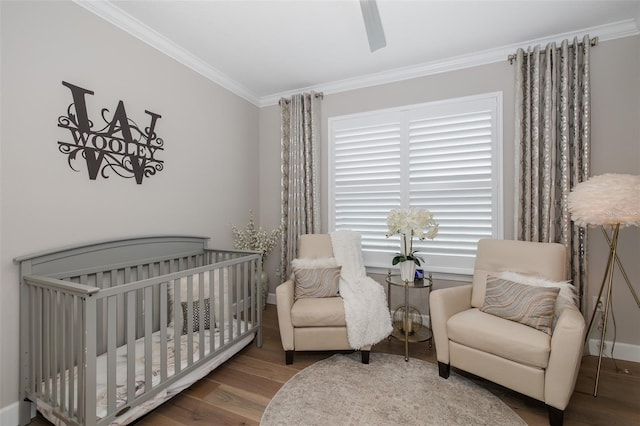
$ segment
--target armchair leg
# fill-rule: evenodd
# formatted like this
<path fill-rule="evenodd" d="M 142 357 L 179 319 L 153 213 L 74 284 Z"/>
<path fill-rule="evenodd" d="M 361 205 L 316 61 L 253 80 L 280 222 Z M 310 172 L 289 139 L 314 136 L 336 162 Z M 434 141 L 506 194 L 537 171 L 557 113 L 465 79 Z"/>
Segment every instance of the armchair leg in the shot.
<path fill-rule="evenodd" d="M 361 353 L 362 363 L 365 364 L 369 364 L 370 356 L 370 351 L 366 351 L 362 350 Z"/>
<path fill-rule="evenodd" d="M 286 365 L 289 365 L 293 363 L 294 355 L 294 351 L 292 350 L 288 350 L 286 351 L 285 352 L 285 361 Z"/>
<path fill-rule="evenodd" d="M 450 373 L 450 364 L 445 364 L 441 362 L 438 362 L 439 376 L 442 378 L 446 379 L 449 377 Z"/>
<path fill-rule="evenodd" d="M 547 406 L 549 421 L 550 426 L 562 426 L 563 424 L 563 417 L 564 411 L 556 408 L 549 405 L 547 405 Z"/>

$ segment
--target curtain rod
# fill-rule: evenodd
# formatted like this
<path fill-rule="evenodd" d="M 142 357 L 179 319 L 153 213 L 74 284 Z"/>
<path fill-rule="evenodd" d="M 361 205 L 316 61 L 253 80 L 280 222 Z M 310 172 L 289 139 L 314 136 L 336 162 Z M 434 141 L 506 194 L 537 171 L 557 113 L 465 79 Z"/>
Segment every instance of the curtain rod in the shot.
<path fill-rule="evenodd" d="M 590 45 L 593 47 L 597 46 L 599 42 L 599 37 L 594 37 L 594 38 L 590 40 Z M 515 54 L 510 54 L 507 59 L 508 59 L 510 65 L 513 64 L 514 60 L 515 60 L 517 55 Z M 571 48 L 575 46 L 572 42 L 569 46 Z M 584 43 L 582 42 L 578 42 L 578 46 L 582 45 Z M 546 49 L 542 49 L 540 53 L 544 53 Z"/>
<path fill-rule="evenodd" d="M 318 98 L 322 100 L 324 95 L 323 92 L 312 92 L 315 98 Z M 282 105 L 283 102 L 287 103 L 290 102 L 290 98 L 285 98 L 283 97 L 279 99 L 278 104 L 281 105 Z"/>

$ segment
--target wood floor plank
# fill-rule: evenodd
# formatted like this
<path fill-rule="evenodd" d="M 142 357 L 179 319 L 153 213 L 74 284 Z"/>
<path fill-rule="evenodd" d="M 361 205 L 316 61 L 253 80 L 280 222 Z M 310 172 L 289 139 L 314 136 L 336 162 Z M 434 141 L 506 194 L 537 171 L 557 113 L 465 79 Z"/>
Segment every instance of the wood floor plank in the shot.
<path fill-rule="evenodd" d="M 183 423 L 178 422 L 177 420 L 159 413 L 157 413 L 153 416 L 146 416 L 140 419 L 136 422 L 136 426 L 188 426 Z"/>
<path fill-rule="evenodd" d="M 218 383 L 237 387 L 242 390 L 254 392 L 265 397 L 272 398 L 282 386 L 282 383 L 254 375 L 246 372 L 228 368 L 219 368 L 206 377 L 206 379 Z"/>
<path fill-rule="evenodd" d="M 259 423 L 263 413 L 271 399 L 258 394 L 234 387 L 221 384 L 212 392 L 203 398 L 204 402 L 221 408 L 239 415 L 240 416 L 251 419 Z"/>
<path fill-rule="evenodd" d="M 174 398 L 147 415 L 142 420 L 155 422 L 156 413 L 176 420 L 176 421 L 185 425 L 218 425 L 222 426 L 241 425 L 258 425 L 260 422 L 236 414 L 213 404 L 205 403 L 201 400 L 190 396 L 186 393 L 182 394 Z"/>
<path fill-rule="evenodd" d="M 283 384 L 299 371 L 298 370 L 288 366 L 275 364 L 270 362 L 247 356 L 238 357 L 228 362 L 228 368 L 249 373 L 259 377 L 265 378 L 279 382 Z"/>

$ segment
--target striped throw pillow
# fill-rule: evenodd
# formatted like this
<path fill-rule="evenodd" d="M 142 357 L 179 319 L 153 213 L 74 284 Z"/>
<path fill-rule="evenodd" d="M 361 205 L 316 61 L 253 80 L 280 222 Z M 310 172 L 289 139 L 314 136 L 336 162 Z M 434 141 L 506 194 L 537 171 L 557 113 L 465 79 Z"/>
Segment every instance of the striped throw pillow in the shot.
<path fill-rule="evenodd" d="M 491 278 L 487 281 L 484 305 L 479 309 L 483 312 L 521 323 L 539 330 L 547 334 L 551 334 L 555 303 L 560 289 L 549 287 L 540 287 L 516 283 L 508 280 L 496 278 Z"/>
<path fill-rule="evenodd" d="M 341 267 L 305 269 L 293 267 L 293 271 L 295 279 L 295 298 L 331 297 L 338 296 L 339 292 L 339 280 L 341 271 Z"/>

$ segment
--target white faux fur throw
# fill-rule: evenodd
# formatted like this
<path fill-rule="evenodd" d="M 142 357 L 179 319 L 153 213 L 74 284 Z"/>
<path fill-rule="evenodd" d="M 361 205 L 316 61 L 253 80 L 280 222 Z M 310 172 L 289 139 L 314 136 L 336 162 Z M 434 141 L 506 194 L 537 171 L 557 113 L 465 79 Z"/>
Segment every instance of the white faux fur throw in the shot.
<path fill-rule="evenodd" d="M 335 258 L 338 264 L 342 266 L 339 287 L 339 292 L 343 299 L 348 338 L 351 348 L 358 349 L 367 345 L 372 345 L 386 338 L 392 332 L 392 325 L 384 288 L 374 280 L 366 275 L 362 254 L 360 234 L 350 231 L 337 231 L 330 234 Z"/>

